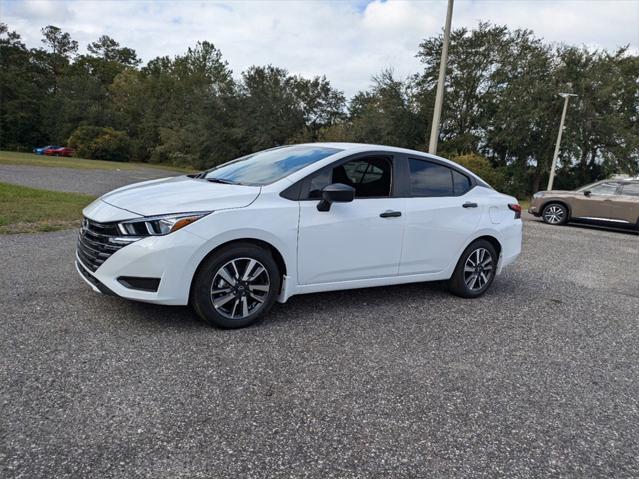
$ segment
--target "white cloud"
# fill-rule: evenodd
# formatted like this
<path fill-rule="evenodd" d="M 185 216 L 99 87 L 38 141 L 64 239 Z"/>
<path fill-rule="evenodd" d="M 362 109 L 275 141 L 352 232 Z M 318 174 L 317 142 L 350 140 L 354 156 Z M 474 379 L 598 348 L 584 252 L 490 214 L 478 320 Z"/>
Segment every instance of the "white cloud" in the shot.
<path fill-rule="evenodd" d="M 418 71 L 420 66 L 415 56 L 419 42 L 424 38 L 438 33 L 443 25 L 446 7 L 445 1 L 411 2 L 396 0 L 363 2 L 277 1 L 232 1 L 222 2 L 200 1 L 160 2 L 118 1 L 24 1 L 0 0 L 0 13 L 3 21 L 20 33 L 29 46 L 40 46 L 40 29 L 47 24 L 54 24 L 69 32 L 83 47 L 103 34 L 108 34 L 124 45 L 134 48 L 145 61 L 160 55 L 176 55 L 200 40 L 212 41 L 221 50 L 236 75 L 250 65 L 271 63 L 303 75 L 326 74 L 333 84 L 350 95 L 369 86 L 371 76 L 390 66 L 401 77 Z M 517 28 L 529 28 L 548 41 L 607 48 L 630 44 L 635 52 L 639 49 L 639 0 L 546 1 L 522 0 L 469 1 L 456 0 L 452 27 L 474 27 L 481 20 Z"/>

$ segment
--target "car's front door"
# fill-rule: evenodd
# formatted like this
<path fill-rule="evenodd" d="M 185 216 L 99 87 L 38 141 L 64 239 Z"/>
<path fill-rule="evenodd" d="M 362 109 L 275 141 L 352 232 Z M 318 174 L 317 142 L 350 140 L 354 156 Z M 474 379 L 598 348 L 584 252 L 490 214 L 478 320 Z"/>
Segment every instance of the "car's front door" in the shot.
<path fill-rule="evenodd" d="M 388 154 L 359 156 L 324 169 L 307 178 L 302 188 L 298 241 L 298 282 L 303 285 L 357 280 L 396 276 L 398 272 L 404 224 L 403 212 L 406 199 L 396 196 L 394 191 L 395 161 L 393 156 Z M 332 203 L 329 211 L 319 211 L 317 206 L 321 198 L 321 189 L 331 183 L 346 184 L 355 188 L 355 200 L 345 203 Z"/>
<path fill-rule="evenodd" d="M 445 269 L 458 259 L 459 252 L 472 236 L 487 206 L 476 189 L 471 189 L 472 183 L 468 176 L 437 162 L 408 158 L 410 181 L 410 196 L 407 200 L 406 209 L 406 221 L 399 275 L 436 273 Z"/>
<path fill-rule="evenodd" d="M 587 189 L 575 193 L 575 196 L 569 199 L 571 210 L 571 216 L 575 218 L 586 218 L 607 220 L 611 218 L 612 212 L 611 204 L 613 195 L 615 194 L 618 185 L 614 182 L 603 182 L 595 185 Z"/>

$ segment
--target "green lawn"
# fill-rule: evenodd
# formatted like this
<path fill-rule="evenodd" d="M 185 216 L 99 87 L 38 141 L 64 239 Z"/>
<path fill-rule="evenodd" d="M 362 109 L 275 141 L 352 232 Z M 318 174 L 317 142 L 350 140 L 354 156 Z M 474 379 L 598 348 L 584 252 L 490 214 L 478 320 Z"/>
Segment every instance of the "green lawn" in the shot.
<path fill-rule="evenodd" d="M 79 226 L 82 217 L 81 210 L 93 200 L 93 196 L 75 193 L 58 192 L 0 183 L 0 234 L 51 231 Z"/>
<path fill-rule="evenodd" d="M 22 165 L 44 167 L 61 167 L 79 169 L 134 170 L 140 167 L 145 167 L 184 172 L 193 172 L 191 169 L 144 163 L 126 162 L 118 162 L 95 160 L 79 158 L 51 157 L 29 153 L 22 153 L 6 151 L 0 151 L 0 164 Z"/>

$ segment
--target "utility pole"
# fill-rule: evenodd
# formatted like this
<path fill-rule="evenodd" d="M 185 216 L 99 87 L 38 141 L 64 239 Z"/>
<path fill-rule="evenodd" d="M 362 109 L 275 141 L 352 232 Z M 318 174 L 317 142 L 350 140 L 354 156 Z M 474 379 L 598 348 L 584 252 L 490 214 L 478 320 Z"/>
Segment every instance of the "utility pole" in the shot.
<path fill-rule="evenodd" d="M 559 129 L 555 148 L 551 167 L 550 172 L 547 190 L 552 190 L 554 180 L 556 165 L 559 153 L 562 136 L 569 98 L 573 96 L 576 97 L 576 94 L 566 93 L 561 93 L 558 95 L 564 98 L 564 104 L 560 122 L 560 126 Z"/>
<path fill-rule="evenodd" d="M 444 86 L 446 73 L 448 53 L 448 49 L 450 41 L 450 33 L 454 0 L 448 0 L 448 5 L 445 26 L 439 74 L 437 86 L 434 110 L 429 143 L 429 153 L 435 155 L 437 151 L 437 146 L 440 127 L 441 110 L 443 103 Z"/>

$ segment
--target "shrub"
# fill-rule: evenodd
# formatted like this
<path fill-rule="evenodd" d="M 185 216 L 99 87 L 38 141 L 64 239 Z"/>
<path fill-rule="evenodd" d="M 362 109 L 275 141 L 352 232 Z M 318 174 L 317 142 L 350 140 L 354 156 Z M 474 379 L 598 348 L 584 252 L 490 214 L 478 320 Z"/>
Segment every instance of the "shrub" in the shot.
<path fill-rule="evenodd" d="M 503 169 L 494 167 L 488 159 L 478 154 L 470 153 L 472 154 L 467 154 L 451 157 L 452 160 L 466 168 L 477 175 L 497 190 L 503 192 L 508 190 L 507 177 Z"/>
<path fill-rule="evenodd" d="M 78 156 L 86 158 L 102 160 L 119 161 L 124 162 L 129 160 L 131 149 L 131 141 L 126 132 L 107 127 L 87 126 L 80 126 L 71 135 L 68 142 L 69 146 L 75 149 Z"/>

